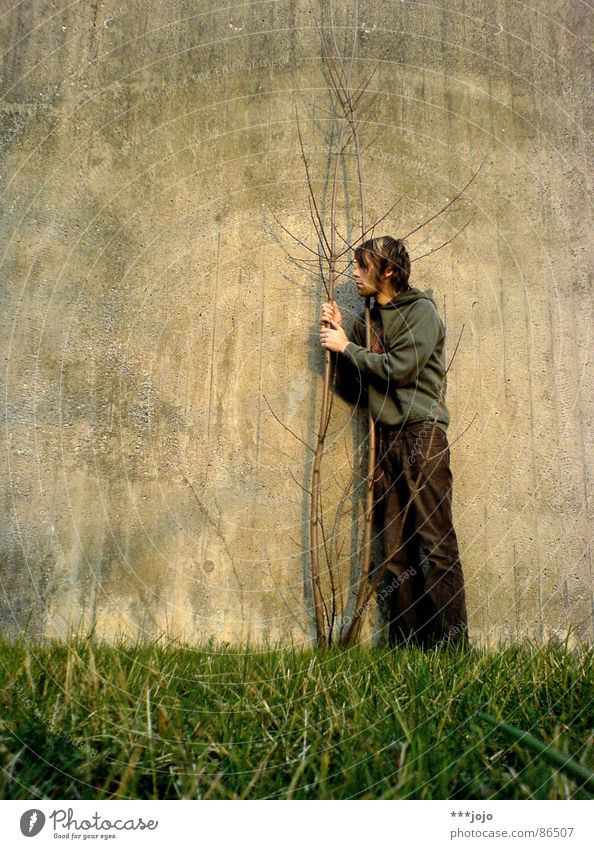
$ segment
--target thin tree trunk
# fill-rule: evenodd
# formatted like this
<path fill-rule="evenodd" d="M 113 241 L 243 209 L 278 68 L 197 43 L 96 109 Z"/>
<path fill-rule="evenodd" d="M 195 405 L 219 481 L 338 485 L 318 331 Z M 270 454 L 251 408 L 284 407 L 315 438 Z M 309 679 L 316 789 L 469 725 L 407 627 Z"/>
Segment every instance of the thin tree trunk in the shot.
<path fill-rule="evenodd" d="M 319 556 L 322 501 L 321 470 L 325 447 L 325 440 L 330 417 L 331 399 L 331 378 L 332 356 L 330 351 L 326 351 L 322 395 L 322 404 L 312 472 L 310 522 L 310 563 L 316 627 L 317 645 L 323 649 L 332 639 L 331 631 L 327 634 L 324 624 L 323 615 L 324 604 L 321 583 Z M 334 298 L 337 256 L 336 243 L 336 199 L 340 153 L 348 117 L 343 115 L 341 125 L 332 184 L 330 212 L 330 234 L 328 264 L 328 297 L 331 302 Z M 328 570 L 333 568 L 332 562 L 328 562 Z M 348 86 L 350 78 L 350 67 L 347 79 Z"/>

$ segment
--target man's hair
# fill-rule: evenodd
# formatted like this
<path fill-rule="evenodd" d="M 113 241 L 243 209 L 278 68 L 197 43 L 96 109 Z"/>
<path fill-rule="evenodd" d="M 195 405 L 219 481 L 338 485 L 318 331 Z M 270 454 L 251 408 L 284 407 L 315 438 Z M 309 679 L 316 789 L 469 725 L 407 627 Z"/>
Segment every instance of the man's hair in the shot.
<path fill-rule="evenodd" d="M 354 251 L 355 260 L 361 266 L 367 269 L 371 269 L 371 283 L 377 287 L 386 270 L 393 268 L 391 280 L 394 290 L 398 293 L 410 288 L 408 281 L 409 280 L 411 264 L 408 252 L 403 242 L 390 236 L 381 236 L 364 241 Z"/>

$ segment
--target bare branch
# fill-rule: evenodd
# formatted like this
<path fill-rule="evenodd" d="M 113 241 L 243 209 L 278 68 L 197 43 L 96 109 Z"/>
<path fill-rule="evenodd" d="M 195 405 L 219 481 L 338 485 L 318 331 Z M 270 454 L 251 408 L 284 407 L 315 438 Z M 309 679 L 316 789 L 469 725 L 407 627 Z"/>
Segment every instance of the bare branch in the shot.
<path fill-rule="evenodd" d="M 327 612 L 328 634 L 328 644 L 331 646 L 334 627 L 334 623 L 336 618 L 336 587 L 334 571 L 334 566 L 330 552 L 328 548 L 323 518 L 323 513 L 320 509 L 320 528 L 327 565 L 328 574 L 330 582 L 331 598 L 331 614 L 329 617 Z"/>
<path fill-rule="evenodd" d="M 280 420 L 272 408 L 264 394 L 262 395 L 270 411 L 277 422 L 288 432 L 296 439 L 300 442 L 306 447 L 313 453 L 315 454 L 315 449 L 306 442 L 300 437 L 291 430 L 285 423 Z"/>
<path fill-rule="evenodd" d="M 454 360 L 458 351 L 459 346 L 462 336 L 464 330 L 465 324 L 463 324 L 450 361 L 445 371 L 445 375 L 447 375 Z"/>
<path fill-rule="evenodd" d="M 326 239 L 324 232 L 319 230 L 318 223 L 316 219 L 316 214 L 312 206 L 311 195 L 308 199 L 308 204 L 310 213 L 310 217 L 318 238 L 318 242 L 323 243 Z"/>
<path fill-rule="evenodd" d="M 427 256 L 432 255 L 442 248 L 449 244 L 470 224 L 474 217 L 471 217 L 452 237 L 445 242 L 438 246 L 437 248 L 431 249 L 427 252 L 411 260 L 411 263 L 419 260 Z"/>
<path fill-rule="evenodd" d="M 319 256 L 318 252 L 309 247 L 308 245 L 296 236 L 281 223 L 276 217 L 273 212 L 269 212 L 273 217 L 278 225 L 292 238 L 299 244 L 317 257 Z"/>
<path fill-rule="evenodd" d="M 459 435 L 455 437 L 453 441 L 449 442 L 449 447 L 452 447 L 457 441 L 463 437 L 470 428 L 478 416 L 478 411 L 473 417 L 467 426 Z"/>
<path fill-rule="evenodd" d="M 304 492 L 310 496 L 312 495 L 311 490 L 308 489 L 303 486 L 294 476 L 290 468 L 287 470 L 289 474 L 292 479 Z"/>
<path fill-rule="evenodd" d="M 373 144 L 374 144 L 382 133 L 385 132 L 386 127 L 384 125 L 378 132 L 374 138 L 364 147 L 362 151 L 363 153 Z"/>
<path fill-rule="evenodd" d="M 400 201 L 406 196 L 403 193 L 395 202 L 385 214 L 378 219 L 369 227 L 364 230 L 360 238 L 351 244 L 350 244 L 348 248 L 339 253 L 336 258 L 338 259 L 354 247 L 357 243 L 362 241 L 369 232 L 369 231 L 374 229 L 377 225 L 387 218 Z"/>
<path fill-rule="evenodd" d="M 417 232 L 444 212 L 464 193 L 479 173 L 486 161 L 487 156 L 485 156 L 481 164 L 461 190 L 442 208 L 428 219 L 400 239 L 406 239 Z"/>
<path fill-rule="evenodd" d="M 306 175 L 310 197 L 313 203 L 313 204 L 324 242 L 325 242 L 327 250 L 330 251 L 330 246 L 327 239 L 326 239 L 322 220 L 319 212 L 315 198 L 315 194 L 313 187 L 305 154 L 299 119 L 296 106 L 295 107 L 296 121 L 299 139 Z"/>

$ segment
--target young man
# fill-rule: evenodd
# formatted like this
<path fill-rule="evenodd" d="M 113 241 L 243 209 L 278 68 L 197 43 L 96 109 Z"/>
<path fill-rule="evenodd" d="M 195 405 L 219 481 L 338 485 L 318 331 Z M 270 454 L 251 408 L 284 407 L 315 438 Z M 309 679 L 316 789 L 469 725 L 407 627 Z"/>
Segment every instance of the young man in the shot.
<path fill-rule="evenodd" d="M 393 645 L 408 642 L 426 647 L 467 644 L 467 616 L 463 576 L 452 518 L 452 480 L 447 432 L 450 417 L 445 402 L 445 330 L 431 293 L 409 286 L 410 258 L 402 241 L 387 236 L 366 240 L 355 250 L 355 279 L 360 297 L 373 296 L 371 348 L 365 346 L 365 323 L 363 315 L 356 317 L 350 341 L 342 328 L 342 315 L 335 302 L 322 304 L 320 338 L 322 347 L 337 353 L 337 386 L 348 400 L 366 399 L 377 430 L 377 463 L 374 481 L 375 515 L 381 520 L 389 581 L 386 588 L 390 595 L 390 641 Z M 407 501 L 412 500 L 403 529 L 401 527 Z"/>

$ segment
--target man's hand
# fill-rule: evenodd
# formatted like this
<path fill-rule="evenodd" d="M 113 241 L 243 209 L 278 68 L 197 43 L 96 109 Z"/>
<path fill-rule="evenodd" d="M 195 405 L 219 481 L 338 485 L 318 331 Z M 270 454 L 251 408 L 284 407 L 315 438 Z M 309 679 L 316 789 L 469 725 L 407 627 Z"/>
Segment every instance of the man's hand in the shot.
<path fill-rule="evenodd" d="M 335 352 L 342 353 L 350 341 L 347 337 L 344 331 L 336 321 L 330 320 L 331 328 L 325 326 L 321 326 L 320 331 L 320 344 L 326 349 Z"/>
<path fill-rule="evenodd" d="M 335 301 L 323 303 L 321 309 L 321 322 L 326 322 L 330 324 L 335 321 L 337 325 L 342 326 L 342 314 Z"/>

